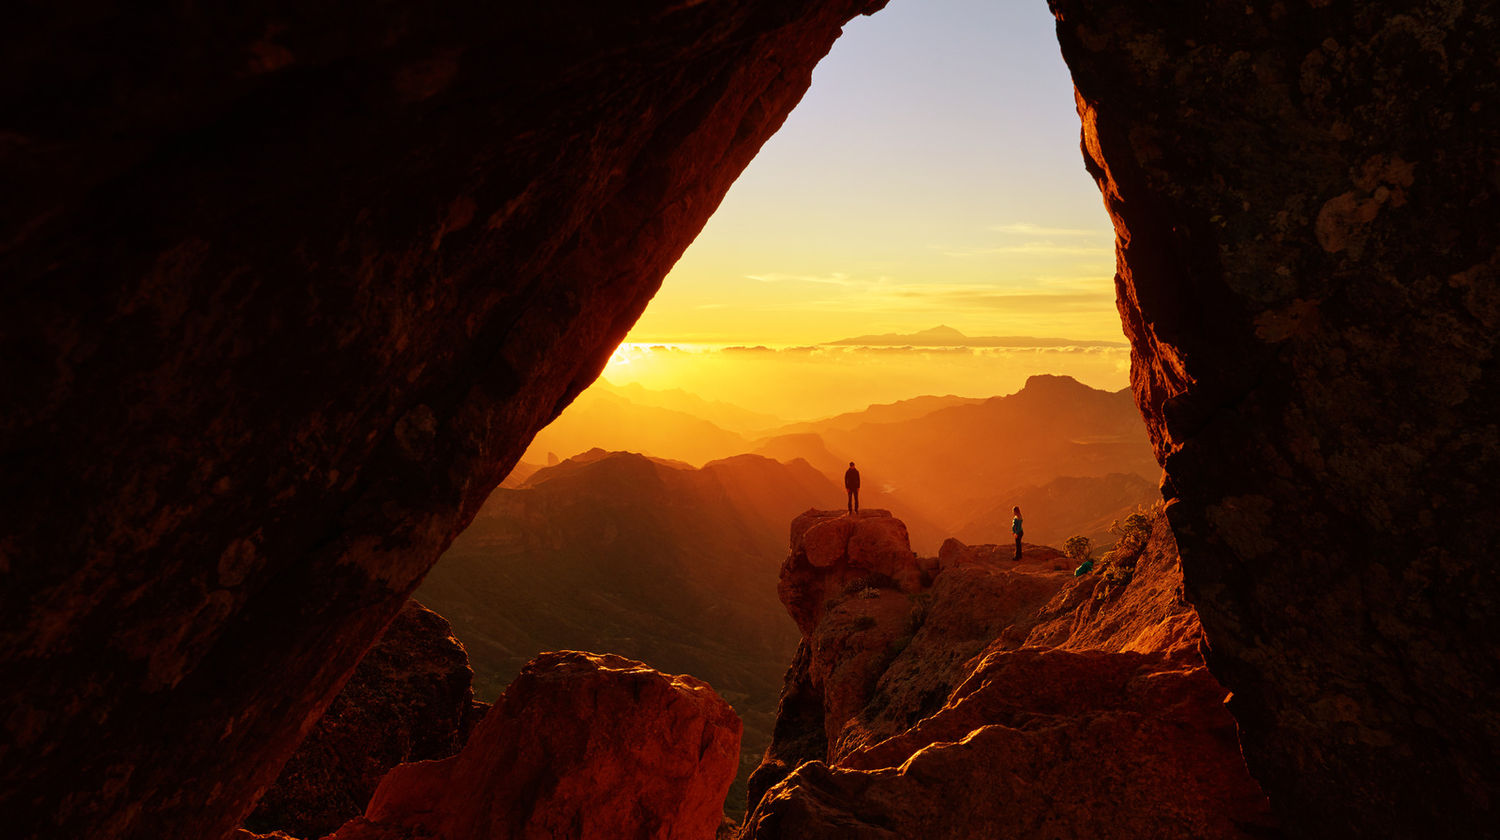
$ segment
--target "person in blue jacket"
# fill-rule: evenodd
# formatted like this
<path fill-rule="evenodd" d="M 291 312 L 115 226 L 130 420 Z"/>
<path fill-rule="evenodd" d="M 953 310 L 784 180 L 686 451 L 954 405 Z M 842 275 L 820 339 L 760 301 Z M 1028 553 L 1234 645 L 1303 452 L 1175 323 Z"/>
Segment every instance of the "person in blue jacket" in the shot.
<path fill-rule="evenodd" d="M 1014 560 L 1019 562 L 1022 558 L 1022 550 L 1023 520 L 1019 506 L 1013 507 L 1013 517 L 1011 529 L 1015 540 L 1015 553 Z"/>

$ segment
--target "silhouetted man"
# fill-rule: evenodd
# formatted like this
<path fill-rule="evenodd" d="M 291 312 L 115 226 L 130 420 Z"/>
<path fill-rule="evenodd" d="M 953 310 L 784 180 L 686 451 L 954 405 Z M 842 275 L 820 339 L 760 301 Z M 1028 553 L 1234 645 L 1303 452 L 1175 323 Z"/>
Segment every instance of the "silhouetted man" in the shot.
<path fill-rule="evenodd" d="M 1013 509 L 1012 531 L 1015 539 L 1015 561 L 1020 561 L 1022 557 L 1023 520 L 1019 506 L 1015 506 Z"/>
<path fill-rule="evenodd" d="M 851 461 L 844 477 L 844 481 L 848 497 L 848 512 L 858 512 L 859 504 L 860 475 L 853 462 Z"/>

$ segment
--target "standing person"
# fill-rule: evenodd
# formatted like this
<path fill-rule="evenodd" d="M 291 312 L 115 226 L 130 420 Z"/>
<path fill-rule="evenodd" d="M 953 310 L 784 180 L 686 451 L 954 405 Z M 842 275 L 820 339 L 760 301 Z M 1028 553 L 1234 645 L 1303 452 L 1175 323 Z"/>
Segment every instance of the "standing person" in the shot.
<path fill-rule="evenodd" d="M 1015 553 L 1014 560 L 1019 562 L 1022 558 L 1022 550 L 1023 520 L 1019 506 L 1013 507 L 1012 533 L 1015 539 Z"/>
<path fill-rule="evenodd" d="M 848 498 L 848 509 L 850 513 L 858 512 L 859 502 L 860 474 L 851 460 L 844 476 L 844 481 Z"/>

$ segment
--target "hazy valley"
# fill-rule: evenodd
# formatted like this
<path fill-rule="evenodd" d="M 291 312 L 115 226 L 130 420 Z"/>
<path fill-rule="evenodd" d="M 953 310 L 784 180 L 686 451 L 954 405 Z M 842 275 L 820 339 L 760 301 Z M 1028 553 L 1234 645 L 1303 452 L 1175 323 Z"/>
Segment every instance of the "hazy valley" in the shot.
<path fill-rule="evenodd" d="M 1018 393 L 989 399 L 925 396 L 822 419 L 755 428 L 772 417 L 679 393 L 600 384 L 586 392 L 538 437 L 528 455 L 426 578 L 416 597 L 448 619 L 470 654 L 478 698 L 492 701 L 524 665 L 541 651 L 571 649 L 616 653 L 706 680 L 732 704 L 745 723 L 741 769 L 727 807 L 734 814 L 744 809 L 744 781 L 770 742 L 780 691 L 800 635 L 777 596 L 778 569 L 786 555 L 788 524 L 806 510 L 843 508 L 842 473 L 851 459 L 863 470 L 862 509 L 888 509 L 904 521 L 918 555 L 933 557 L 948 536 L 979 544 L 1009 541 L 1010 505 L 1021 504 L 1027 516 L 1027 542 L 1057 545 L 1076 532 L 1104 541 L 1110 521 L 1157 499 L 1154 461 L 1130 393 L 1098 391 L 1065 377 L 1038 376 Z"/>

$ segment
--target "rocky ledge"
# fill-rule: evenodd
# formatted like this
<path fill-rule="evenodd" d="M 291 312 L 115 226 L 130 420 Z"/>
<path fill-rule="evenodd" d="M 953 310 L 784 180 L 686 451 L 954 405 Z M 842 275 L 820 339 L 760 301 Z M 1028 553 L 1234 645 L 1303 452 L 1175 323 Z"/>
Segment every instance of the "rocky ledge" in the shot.
<path fill-rule="evenodd" d="M 1265 796 L 1245 768 L 1223 688 L 1208 672 L 1198 651 L 1201 632 L 1194 610 L 1182 600 L 1177 548 L 1164 519 L 1158 517 L 1148 538 L 1109 575 L 1072 576 L 1074 563 L 1050 547 L 1028 546 L 1016 562 L 1009 547 L 969 546 L 950 540 L 936 559 L 916 558 L 905 543 L 905 525 L 882 510 L 859 515 L 810 511 L 792 523 L 791 555 L 784 565 L 780 595 L 804 635 L 783 694 L 774 742 L 752 780 L 744 838 L 942 838 L 1063 836 L 1245 838 L 1275 833 Z"/>
<path fill-rule="evenodd" d="M 499 840 L 539 837 L 627 837 L 645 840 L 710 840 L 721 824 L 723 799 L 737 770 L 741 724 L 731 708 L 706 683 L 689 676 L 668 676 L 624 657 L 568 651 L 543 654 L 527 665 L 472 733 L 464 749 L 452 758 L 399 765 L 383 778 L 363 818 L 348 823 L 329 840 Z"/>

